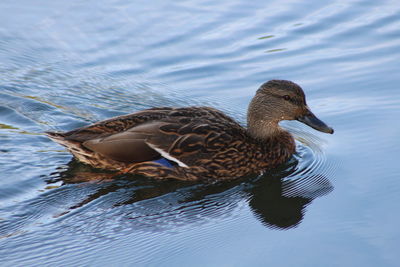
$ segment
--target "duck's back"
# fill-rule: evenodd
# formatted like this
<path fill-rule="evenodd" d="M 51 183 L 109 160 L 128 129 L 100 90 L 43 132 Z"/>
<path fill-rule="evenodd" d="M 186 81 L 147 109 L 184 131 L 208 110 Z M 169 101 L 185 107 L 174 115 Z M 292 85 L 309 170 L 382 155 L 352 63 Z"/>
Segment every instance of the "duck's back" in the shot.
<path fill-rule="evenodd" d="M 112 160 L 108 165 L 104 159 L 105 166 L 98 165 L 94 167 L 112 168 L 111 164 L 118 169 L 124 165 L 112 163 L 112 161 L 122 162 L 126 164 L 153 160 L 162 156 L 176 159 L 186 166 L 198 164 L 200 159 L 209 159 L 212 154 L 218 153 L 229 147 L 241 142 L 245 142 L 246 136 L 245 129 L 234 120 L 218 110 L 207 107 L 189 107 L 187 108 L 154 108 L 127 115 L 117 117 L 106 120 L 65 133 L 48 133 L 54 140 L 67 147 L 81 161 L 94 165 L 81 155 L 90 155 L 98 157 L 97 152 L 101 158 Z"/>
<path fill-rule="evenodd" d="M 98 122 L 88 126 L 82 127 L 68 132 L 62 133 L 67 140 L 84 141 L 95 138 L 107 136 L 125 131 L 141 124 L 156 121 L 170 122 L 184 126 L 191 122 L 204 123 L 220 124 L 235 128 L 240 126 L 235 120 L 216 109 L 208 107 L 188 107 L 183 108 L 161 107 L 157 108 L 153 108 L 126 115 L 119 116 Z"/>

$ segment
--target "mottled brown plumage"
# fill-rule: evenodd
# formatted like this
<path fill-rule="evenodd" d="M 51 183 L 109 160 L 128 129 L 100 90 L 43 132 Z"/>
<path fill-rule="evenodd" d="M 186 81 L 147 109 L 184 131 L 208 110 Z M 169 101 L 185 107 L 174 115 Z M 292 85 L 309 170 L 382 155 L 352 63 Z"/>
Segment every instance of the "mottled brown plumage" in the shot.
<path fill-rule="evenodd" d="M 281 80 L 272 80 L 262 85 L 249 105 L 248 114 L 248 129 L 243 127 L 230 117 L 213 108 L 205 107 L 170 108 L 171 107 L 154 108 L 98 122 L 94 124 L 64 133 L 47 132 L 49 137 L 64 146 L 79 160 L 93 167 L 143 175 L 158 179 L 201 180 L 218 180 L 231 179 L 251 174 L 255 174 L 274 167 L 286 161 L 295 151 L 295 144 L 292 135 L 278 126 L 278 122 L 282 120 L 291 120 L 296 119 L 316 129 L 324 132 L 333 133 L 332 129 L 327 126 L 313 115 L 306 104 L 304 94 L 301 88 L 293 82 Z M 154 161 L 164 157 L 174 165 L 166 166 Z"/>

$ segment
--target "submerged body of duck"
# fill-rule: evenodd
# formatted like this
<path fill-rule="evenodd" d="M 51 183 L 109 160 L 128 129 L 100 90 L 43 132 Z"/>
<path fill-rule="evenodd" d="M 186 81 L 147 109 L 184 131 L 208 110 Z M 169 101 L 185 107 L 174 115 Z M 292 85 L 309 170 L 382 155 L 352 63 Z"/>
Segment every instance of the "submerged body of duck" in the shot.
<path fill-rule="evenodd" d="M 333 129 L 322 123 L 307 107 L 303 91 L 296 83 L 283 80 L 273 80 L 261 85 L 249 106 L 247 118 L 249 127 L 244 128 L 231 118 L 220 111 L 209 107 L 170 108 L 166 107 L 149 109 L 130 114 L 109 119 L 64 133 L 47 132 L 49 137 L 64 146 L 80 161 L 93 167 L 143 175 L 158 179 L 201 180 L 216 180 L 231 179 L 261 172 L 274 167 L 288 160 L 295 151 L 295 144 L 292 135 L 277 125 L 282 120 L 298 120 L 322 132 L 333 133 Z"/>

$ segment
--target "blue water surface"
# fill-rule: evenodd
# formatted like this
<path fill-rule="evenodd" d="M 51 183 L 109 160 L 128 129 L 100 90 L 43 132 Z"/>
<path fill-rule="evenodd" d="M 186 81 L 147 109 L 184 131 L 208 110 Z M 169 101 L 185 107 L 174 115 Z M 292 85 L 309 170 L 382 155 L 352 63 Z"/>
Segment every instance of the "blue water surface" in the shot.
<path fill-rule="evenodd" d="M 99 1 L 18 1 L 2 0 L 0 4 L 0 266 L 398 266 L 400 182 L 399 178 L 400 94 L 400 6 L 398 1 L 301 1 L 297 0 L 263 1 L 232 0 L 228 1 L 123 1 L 119 0 Z M 269 79 L 287 79 L 299 83 L 306 92 L 308 104 L 317 116 L 336 129 L 334 136 L 320 133 L 297 122 L 285 122 L 281 124 L 295 135 L 298 153 L 287 164 L 258 177 L 250 177 L 211 185 L 170 181 L 155 181 L 142 177 L 124 177 L 110 181 L 110 174 L 92 169 L 73 160 L 69 152 L 44 136 L 43 131 L 67 131 L 99 120 L 156 106 L 208 105 L 221 109 L 245 125 L 247 105 L 259 86 Z"/>

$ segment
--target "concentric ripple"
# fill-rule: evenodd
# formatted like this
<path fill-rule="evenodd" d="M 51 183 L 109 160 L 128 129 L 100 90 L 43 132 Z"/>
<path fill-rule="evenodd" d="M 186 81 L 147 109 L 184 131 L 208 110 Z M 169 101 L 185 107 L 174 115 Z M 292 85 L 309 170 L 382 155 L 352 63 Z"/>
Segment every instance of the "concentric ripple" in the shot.
<path fill-rule="evenodd" d="M 267 172 L 263 175 L 257 178 L 249 187 L 249 205 L 257 218 L 266 226 L 270 228 L 283 230 L 295 227 L 304 219 L 306 208 L 314 199 L 330 193 L 334 188 L 330 180 L 337 166 L 330 165 L 327 160 L 320 146 L 321 139 L 307 131 L 290 127 L 291 131 L 295 134 L 297 141 L 297 152 L 289 161 L 278 168 Z"/>
<path fill-rule="evenodd" d="M 385 0 L 379 1 L 246 1 L 242 0 L 220 1 L 121 1 L 20 1 L 2 0 L 0 6 L 0 255 L 2 266 L 243 266 L 398 266 L 398 209 L 400 186 L 398 177 L 399 89 L 400 6 L 398 1 Z M 225 111 L 245 125 L 247 105 L 259 85 L 270 79 L 296 80 L 306 92 L 308 104 L 316 115 L 335 129 L 335 135 L 322 135 L 298 124 L 287 124 L 287 128 L 296 136 L 297 152 L 289 162 L 260 176 L 210 185 L 173 182 L 156 182 L 137 177 L 110 181 L 107 176 L 70 161 L 71 155 L 42 134 L 47 130 L 65 131 L 113 116 L 155 106 L 209 105 Z M 83 183 L 81 177 L 92 178 Z"/>
<path fill-rule="evenodd" d="M 325 143 L 324 139 L 312 133 L 310 129 L 305 129 L 305 127 L 298 127 L 288 126 L 289 130 L 293 133 L 297 142 L 296 154 L 294 156 L 298 163 L 292 173 L 283 179 L 283 187 L 284 191 L 283 194 L 289 197 L 294 197 L 298 195 L 307 196 L 314 198 L 318 196 L 324 195 L 332 191 L 333 187 L 330 181 L 333 174 L 338 167 L 335 161 L 331 160 L 328 161 L 323 147 Z"/>

